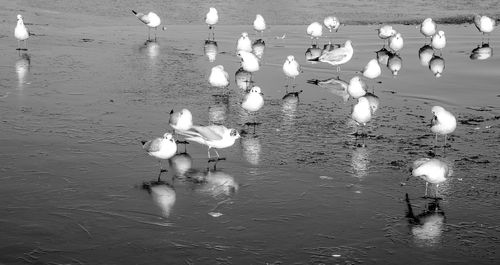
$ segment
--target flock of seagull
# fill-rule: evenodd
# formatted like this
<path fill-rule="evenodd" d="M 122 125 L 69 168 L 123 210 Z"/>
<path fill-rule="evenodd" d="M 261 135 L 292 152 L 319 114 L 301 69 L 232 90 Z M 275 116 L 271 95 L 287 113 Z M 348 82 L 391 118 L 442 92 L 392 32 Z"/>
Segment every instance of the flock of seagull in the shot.
<path fill-rule="evenodd" d="M 231 147 L 240 136 L 238 130 L 220 125 L 197 126 L 193 124 L 193 116 L 187 108 L 176 112 L 171 111 L 169 123 L 175 133 L 166 133 L 161 137 L 142 142 L 143 149 L 150 155 L 158 159 L 160 166 L 160 174 L 167 170 L 162 167 L 161 161 L 172 158 L 177 152 L 177 144 L 192 141 L 207 146 L 209 163 L 226 159 L 220 157 L 216 149 Z M 251 113 L 255 113 L 263 107 L 264 103 L 263 93 L 260 87 L 253 85 L 252 73 L 259 71 L 263 52 L 264 42 L 261 38 L 252 44 L 247 32 L 243 32 L 236 45 L 237 55 L 241 60 L 241 67 L 236 74 L 236 80 L 239 87 L 244 89 L 245 93 L 240 107 Z M 378 107 L 379 103 L 378 97 L 368 91 L 368 87 L 360 76 L 354 76 L 348 82 L 338 79 L 331 79 L 327 81 L 312 81 L 312 83 L 329 82 L 340 84 L 345 94 L 344 100 L 350 97 L 358 101 L 352 108 L 351 118 L 364 128 L 371 119 Z M 437 158 L 420 158 L 413 163 L 412 176 L 421 177 L 426 183 L 426 197 L 428 182 L 436 185 L 436 199 L 438 185 L 446 180 L 449 173 L 448 165 L 443 161 Z M 341 71 L 340 66 L 349 62 L 353 56 L 354 51 L 351 40 L 346 40 L 343 45 L 328 43 L 318 56 L 308 56 L 306 51 L 306 59 L 330 64 L 337 67 L 337 72 Z M 435 141 L 436 145 L 438 135 L 444 135 L 444 147 L 446 147 L 447 135 L 455 130 L 457 123 L 455 116 L 441 106 L 435 106 L 431 109 L 433 116 L 431 130 L 436 136 Z M 419 25 L 419 30 L 426 38 L 430 38 L 430 46 L 433 51 L 441 51 L 446 45 L 446 39 L 444 31 L 437 29 L 437 25 L 431 18 L 427 18 Z M 404 46 L 403 36 L 390 25 L 383 25 L 378 30 L 378 37 L 384 40 L 384 50 L 387 41 L 387 45 L 393 54 L 397 54 Z M 212 68 L 208 80 L 211 86 L 223 90 L 223 95 L 228 91 L 229 83 L 229 75 L 221 64 Z M 133 14 L 148 27 L 148 41 L 156 41 L 156 29 L 162 24 L 159 16 L 152 12 L 145 14 L 131 10 Z M 303 71 L 293 55 L 287 55 L 282 70 L 288 81 L 286 88 L 297 85 L 291 83 Z M 27 41 L 30 35 L 21 15 L 17 15 L 17 23 L 14 34 L 18 42 L 18 51 L 28 50 Z M 473 23 L 483 35 L 490 33 L 494 30 L 496 21 L 486 16 L 475 15 Z M 374 80 L 382 74 L 378 59 L 371 59 L 360 73 L 365 78 Z M 219 20 L 218 11 L 211 6 L 204 20 L 209 28 L 209 37 L 207 42 L 215 41 L 215 26 Z M 323 33 L 323 26 L 320 22 L 313 22 L 307 27 L 306 32 L 310 37 L 314 47 Z M 338 18 L 333 16 L 329 16 L 324 19 L 323 24 L 331 32 L 337 32 L 342 24 Z M 261 14 L 257 14 L 253 24 L 254 30 L 263 36 L 267 24 Z M 174 134 L 184 136 L 185 141 L 178 141 L 174 140 Z M 396 75 L 401 65 L 390 70 Z M 151 40 L 151 29 L 155 29 L 155 38 Z M 211 148 L 215 150 L 216 158 L 211 157 Z M 364 132 L 359 135 L 357 131 L 355 136 L 367 136 Z M 440 72 L 436 71 L 435 76 L 439 78 Z M 298 92 L 289 93 L 298 97 Z M 247 124 L 257 126 L 257 122 Z M 21 42 L 25 42 L 22 49 Z"/>

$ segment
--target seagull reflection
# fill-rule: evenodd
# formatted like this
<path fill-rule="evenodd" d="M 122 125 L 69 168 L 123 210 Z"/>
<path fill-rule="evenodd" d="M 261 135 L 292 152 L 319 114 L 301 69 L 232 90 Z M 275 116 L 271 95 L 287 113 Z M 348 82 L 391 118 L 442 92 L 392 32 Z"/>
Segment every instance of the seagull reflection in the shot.
<path fill-rule="evenodd" d="M 261 60 L 264 53 L 265 47 L 265 43 L 263 39 L 257 39 L 257 40 L 253 42 L 252 47 L 252 52 Z"/>
<path fill-rule="evenodd" d="M 375 52 L 376 54 L 377 61 L 378 61 L 380 65 L 387 65 L 388 63 L 389 57 L 392 53 L 388 51 L 384 46 L 383 48 Z"/>
<path fill-rule="evenodd" d="M 416 244 L 421 247 L 430 247 L 439 246 L 444 228 L 445 218 L 445 213 L 439 206 L 439 200 L 435 199 L 427 203 L 423 212 L 417 215 L 414 213 L 408 194 L 406 194 L 406 206 L 407 204 L 406 216 L 410 225 L 412 235 Z"/>
<path fill-rule="evenodd" d="M 470 59 L 475 60 L 485 60 L 489 58 L 493 55 L 493 50 L 489 45 L 489 43 L 480 43 L 482 44 L 472 50 L 470 57 Z"/>
<path fill-rule="evenodd" d="M 186 176 L 190 171 L 192 167 L 192 159 L 190 155 L 188 153 L 184 152 L 185 153 L 180 153 L 175 155 L 171 158 L 169 160 L 169 164 L 172 169 L 173 169 L 175 178 L 176 177 L 185 178 Z"/>
<path fill-rule="evenodd" d="M 353 176 L 359 179 L 362 179 L 368 175 L 369 171 L 369 152 L 365 144 L 361 144 L 357 144 L 357 146 L 353 151 L 351 159 L 351 164 L 353 171 Z M 363 143 L 365 140 L 365 138 L 363 138 Z"/>
<path fill-rule="evenodd" d="M 311 63 L 314 64 L 319 62 L 318 60 L 322 53 L 322 49 L 320 48 L 316 45 L 313 45 L 307 49 L 305 53 L 306 62 L 307 61 Z"/>
<path fill-rule="evenodd" d="M 444 58 L 440 57 L 441 56 L 434 55 L 430 61 L 429 64 L 429 68 L 436 78 L 437 78 L 441 77 L 445 67 L 445 63 Z"/>
<path fill-rule="evenodd" d="M 214 40 L 206 40 L 204 43 L 204 54 L 209 58 L 207 59 L 211 62 L 213 62 L 217 59 L 216 58 L 218 50 L 218 46 L 216 41 Z"/>
<path fill-rule="evenodd" d="M 258 136 L 252 135 L 247 136 L 249 137 L 243 137 L 241 138 L 241 142 L 243 149 L 243 154 L 245 158 L 250 164 L 254 165 L 258 165 L 260 161 L 261 145 Z"/>
<path fill-rule="evenodd" d="M 148 191 L 151 195 L 155 203 L 160 209 L 163 217 L 168 218 L 176 201 L 176 193 L 171 185 L 163 181 L 152 181 L 150 182 L 143 182 L 142 188 Z"/>
<path fill-rule="evenodd" d="M 419 49 L 418 54 L 421 65 L 427 67 L 429 66 L 430 61 L 434 55 L 434 51 L 432 47 L 430 45 L 426 44 Z"/>
<path fill-rule="evenodd" d="M 283 126 L 284 125 L 285 126 L 284 130 L 287 131 L 291 131 L 291 128 L 295 121 L 297 108 L 299 104 L 299 96 L 302 91 L 301 89 L 300 91 L 287 93 L 282 99 Z"/>
<path fill-rule="evenodd" d="M 29 54 L 25 53 L 24 52 L 16 62 L 15 67 L 18 78 L 18 89 L 23 89 L 25 82 L 26 77 L 30 70 L 31 59 Z"/>
<path fill-rule="evenodd" d="M 307 83 L 316 85 L 325 89 L 334 95 L 341 97 L 345 103 L 347 101 L 349 97 L 349 92 L 348 94 L 347 90 L 349 83 L 343 80 L 342 80 L 338 77 L 334 78 L 331 78 L 323 80 L 313 79 L 307 81 Z"/>
<path fill-rule="evenodd" d="M 146 54 L 149 58 L 153 59 L 156 58 L 159 54 L 160 50 L 160 46 L 158 43 L 158 42 L 152 40 L 148 40 L 139 48 L 140 52 Z"/>
<path fill-rule="evenodd" d="M 191 177 L 196 183 L 198 185 L 194 188 L 199 192 L 210 195 L 216 198 L 222 197 L 231 196 L 238 191 L 239 185 L 232 176 L 222 171 L 218 170 L 208 170 L 205 172 L 195 172 Z"/>
<path fill-rule="evenodd" d="M 392 53 L 389 56 L 387 64 L 386 64 L 388 69 L 391 71 L 394 77 L 396 76 L 402 67 L 402 59 L 398 54 Z"/>
<path fill-rule="evenodd" d="M 229 96 L 227 95 L 221 95 L 213 98 L 215 98 L 215 100 L 214 104 L 209 106 L 208 111 L 208 117 L 210 124 L 223 125 L 227 118 L 227 113 L 229 109 Z"/>
<path fill-rule="evenodd" d="M 252 80 L 252 73 L 245 70 L 241 67 L 236 71 L 235 76 L 235 81 L 238 87 L 243 90 L 245 91 L 249 91 L 252 86 L 253 81 Z"/>

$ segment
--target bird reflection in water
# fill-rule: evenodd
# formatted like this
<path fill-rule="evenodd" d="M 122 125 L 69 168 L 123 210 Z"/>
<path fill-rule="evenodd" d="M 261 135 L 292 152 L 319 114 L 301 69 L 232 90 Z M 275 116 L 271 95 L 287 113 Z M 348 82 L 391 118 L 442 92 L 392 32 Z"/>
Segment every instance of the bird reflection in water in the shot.
<path fill-rule="evenodd" d="M 141 53 L 146 54 L 150 59 L 154 59 L 159 55 L 160 51 L 160 46 L 158 42 L 153 40 L 147 40 L 139 49 Z"/>
<path fill-rule="evenodd" d="M 216 59 L 216 58 L 218 51 L 218 46 L 216 41 L 214 40 L 210 40 L 206 39 L 204 43 L 204 53 L 207 57 L 210 62 L 214 62 Z"/>
<path fill-rule="evenodd" d="M 152 181 L 150 182 L 143 182 L 142 188 L 147 191 L 151 195 L 154 202 L 160 209 L 163 217 L 168 218 L 170 215 L 173 207 L 176 201 L 176 193 L 173 186 L 164 181 Z"/>
<path fill-rule="evenodd" d="M 396 77 L 401 69 L 402 67 L 402 59 L 398 54 L 392 53 L 389 56 L 388 61 L 386 65 L 388 69 L 392 72 L 393 76 Z"/>
<path fill-rule="evenodd" d="M 173 156 L 173 157 L 169 159 L 169 164 L 172 169 L 174 173 L 174 177 L 177 178 L 186 178 L 186 177 L 190 172 L 192 168 L 192 158 L 188 153 L 184 152 L 183 153 L 179 153 Z"/>
<path fill-rule="evenodd" d="M 445 213 L 440 207 L 438 199 L 433 199 L 427 202 L 425 208 L 422 213 L 415 215 L 408 194 L 406 194 L 405 199 L 407 208 L 406 210 L 406 214 L 413 238 L 416 245 L 422 247 L 434 247 L 439 246 L 444 228 L 445 220 Z"/>
<path fill-rule="evenodd" d="M 493 55 L 493 50 L 490 46 L 489 43 L 482 43 L 472 50 L 470 57 L 470 59 L 475 60 L 485 60 L 489 58 Z"/>
<path fill-rule="evenodd" d="M 265 43 L 263 39 L 258 39 L 254 41 L 252 45 L 252 52 L 260 59 L 262 59 L 264 53 L 265 47 Z"/>
<path fill-rule="evenodd" d="M 225 172 L 218 170 L 208 170 L 204 172 L 199 171 L 194 173 L 190 176 L 192 180 L 196 182 L 195 190 L 199 192 L 204 194 L 208 194 L 216 198 L 231 196 L 237 192 L 239 188 L 239 185 L 232 176 Z"/>
<path fill-rule="evenodd" d="M 319 62 L 318 60 L 322 53 L 322 49 L 320 48 L 316 45 L 313 45 L 307 49 L 305 53 L 306 62 L 307 61 L 311 63 L 314 64 Z"/>
<path fill-rule="evenodd" d="M 260 160 L 261 148 L 260 140 L 258 136 L 254 135 L 249 135 L 249 136 L 241 138 L 241 141 L 243 154 L 245 158 L 250 164 L 255 165 L 259 165 Z"/>
<path fill-rule="evenodd" d="M 432 47 L 430 45 L 426 44 L 419 49 L 418 54 L 419 60 L 422 66 L 427 67 L 429 67 L 429 64 L 434 55 L 434 51 Z"/>
<path fill-rule="evenodd" d="M 30 70 L 31 60 L 31 59 L 30 55 L 26 53 L 22 53 L 19 58 L 16 62 L 15 67 L 18 79 L 18 89 L 21 90 L 24 88 L 24 84 L 26 84 L 26 77 Z"/>
<path fill-rule="evenodd" d="M 289 135 L 293 134 L 297 131 L 292 128 L 296 122 L 297 110 L 299 103 L 299 96 L 302 91 L 301 90 L 297 92 L 291 92 L 284 95 L 282 99 L 282 113 L 283 115 L 282 120 L 282 124 L 281 133 L 291 136 Z"/>
<path fill-rule="evenodd" d="M 235 81 L 238 87 L 243 90 L 243 91 L 248 92 L 252 86 L 253 83 L 252 78 L 252 73 L 245 70 L 241 67 L 235 72 Z"/>
<path fill-rule="evenodd" d="M 383 48 L 375 52 L 376 54 L 377 61 L 378 61 L 380 65 L 387 65 L 388 63 L 389 57 L 392 53 L 389 51 L 384 47 Z"/>
<path fill-rule="evenodd" d="M 219 96 L 214 96 L 214 104 L 210 105 L 208 109 L 208 117 L 210 124 L 220 125 L 224 124 L 227 118 L 227 114 L 229 109 L 229 95 L 217 95 Z"/>
<path fill-rule="evenodd" d="M 342 98 L 344 102 L 348 102 L 347 101 L 350 95 L 349 94 L 347 90 L 349 83 L 344 80 L 343 80 L 338 77 L 334 78 L 325 79 L 325 80 L 312 79 L 307 81 L 307 83 L 316 85 L 325 89 L 332 94 L 336 96 L 338 96 Z"/>
<path fill-rule="evenodd" d="M 361 180 L 362 179 L 368 175 L 369 171 L 369 166 L 370 162 L 369 157 L 369 151 L 364 143 L 364 137 L 363 140 L 363 144 L 357 144 L 355 148 L 352 153 L 351 161 L 351 165 L 353 170 L 353 176 Z"/>
<path fill-rule="evenodd" d="M 441 77 L 445 68 L 445 63 L 444 58 L 441 57 L 436 55 L 433 55 L 432 59 L 429 62 L 429 68 L 430 70 L 436 78 L 437 78 Z"/>

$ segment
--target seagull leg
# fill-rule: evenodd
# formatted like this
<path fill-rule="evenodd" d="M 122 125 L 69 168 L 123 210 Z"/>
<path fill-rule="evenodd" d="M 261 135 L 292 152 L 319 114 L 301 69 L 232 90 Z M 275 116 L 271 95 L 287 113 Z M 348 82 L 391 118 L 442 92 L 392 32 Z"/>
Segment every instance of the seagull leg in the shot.
<path fill-rule="evenodd" d="M 437 200 L 438 198 L 438 190 L 439 184 L 436 184 L 435 197 Z"/>
<path fill-rule="evenodd" d="M 425 193 L 424 197 L 427 197 L 428 191 L 428 182 L 426 182 L 426 186 Z"/>

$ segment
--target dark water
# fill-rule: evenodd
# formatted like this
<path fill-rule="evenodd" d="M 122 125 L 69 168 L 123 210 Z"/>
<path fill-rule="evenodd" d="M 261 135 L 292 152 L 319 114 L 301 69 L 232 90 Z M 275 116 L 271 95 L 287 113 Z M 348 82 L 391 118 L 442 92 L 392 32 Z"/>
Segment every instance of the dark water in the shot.
<path fill-rule="evenodd" d="M 414 26 L 396 26 L 405 36 L 405 46 L 400 55 L 404 66 L 395 79 L 385 67 L 379 84 L 369 83 L 380 100 L 380 108 L 368 127 L 368 138 L 356 139 L 352 134 L 357 128 L 349 118 L 352 104 L 320 87 L 307 83 L 311 79 L 327 79 L 338 75 L 330 65 L 306 63 L 304 54 L 309 45 L 303 26 L 277 26 L 265 35 L 266 45 L 262 68 L 253 78 L 265 94 L 266 104 L 255 116 L 261 122 L 254 136 L 244 123 L 252 119 L 239 106 L 243 93 L 235 86 L 233 76 L 239 66 L 234 50 L 237 37 L 243 30 L 252 31 L 248 26 L 224 26 L 217 28 L 218 54 L 215 62 L 209 62 L 203 51 L 206 34 L 205 26 L 178 26 L 160 33 L 160 42 L 144 44 L 146 29 L 132 20 L 131 26 L 93 27 L 83 25 L 67 30 L 59 24 L 33 26 L 41 35 L 30 38 L 32 47 L 26 55 L 18 55 L 13 38 L 0 38 L 3 55 L 0 94 L 1 128 L 0 227 L 0 262 L 7 264 L 262 264 L 394 264 L 409 263 L 446 264 L 451 263 L 494 264 L 499 257 L 498 246 L 500 240 L 498 178 L 500 109 L 498 83 L 500 62 L 496 54 L 484 61 L 470 59 L 471 51 L 481 44 L 481 36 L 472 25 L 444 25 L 449 42 L 442 55 L 446 64 L 443 76 L 436 79 L 428 68 L 420 65 L 418 51 L 425 43 Z M 158 163 L 142 151 L 139 141 L 162 135 L 168 129 L 168 112 L 185 107 L 193 112 L 195 123 L 204 124 L 214 121 L 249 132 L 231 147 L 219 151 L 228 160 L 219 162 L 216 171 L 207 171 L 206 148 L 194 143 L 187 146 L 188 155 L 178 155 L 162 178 L 167 184 L 148 186 L 158 175 Z M 383 46 L 370 26 L 349 26 L 335 35 L 334 42 L 353 39 L 356 54 L 339 75 L 340 79 L 349 80 Z M 406 180 L 409 165 L 417 158 L 439 156 L 453 168 L 453 175 L 438 189 L 442 200 L 422 199 L 425 183 L 419 179 Z M 433 136 L 428 127 L 431 107 L 437 104 L 451 110 L 459 120 L 458 128 L 451 136 L 451 148 L 433 148 Z M 281 67 L 287 54 L 294 54 L 305 70 L 296 80 L 300 99 L 285 97 L 284 78 Z M 231 92 L 227 99 L 213 98 L 214 91 L 207 83 L 210 67 L 222 63 L 231 75 Z M 496 51 L 499 39 L 497 31 L 490 38 L 490 46 Z M 286 32 L 288 37 L 279 41 L 273 37 Z M 206 180 L 199 183 L 189 178 Z"/>

